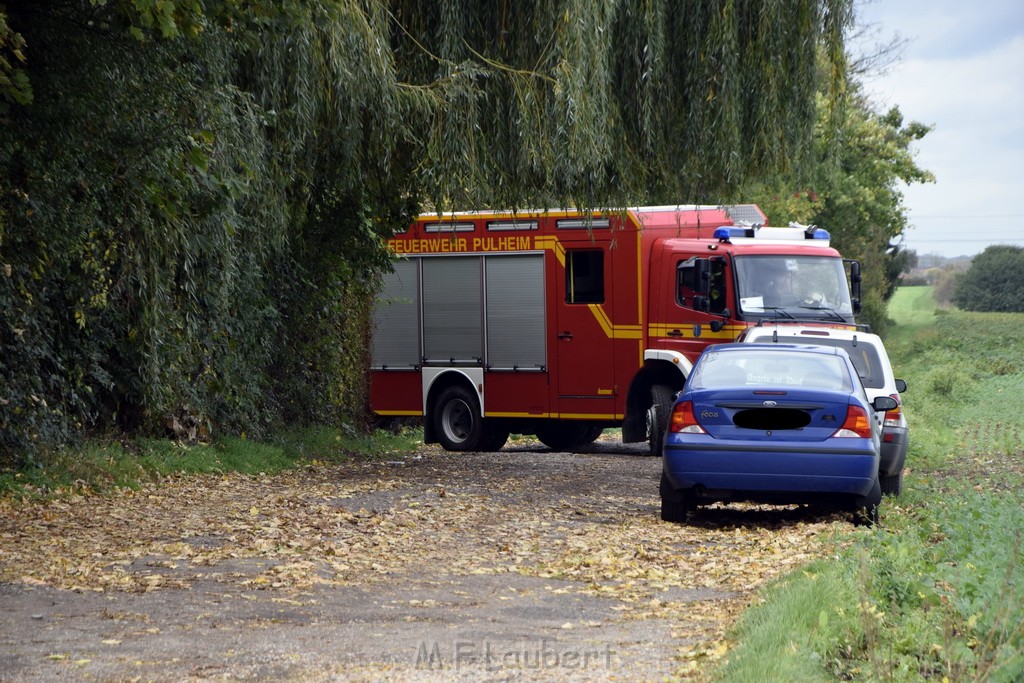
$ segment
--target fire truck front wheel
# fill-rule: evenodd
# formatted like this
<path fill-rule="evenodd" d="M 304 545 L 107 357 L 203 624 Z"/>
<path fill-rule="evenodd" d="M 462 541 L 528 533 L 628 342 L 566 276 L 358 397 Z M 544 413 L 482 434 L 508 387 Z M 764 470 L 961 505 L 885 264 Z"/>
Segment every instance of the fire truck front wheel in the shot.
<path fill-rule="evenodd" d="M 653 385 L 651 392 L 651 405 L 648 410 L 647 419 L 648 427 L 649 455 L 659 458 L 662 454 L 663 444 L 674 402 L 675 394 L 672 388 L 666 385 Z"/>
<path fill-rule="evenodd" d="M 452 386 L 442 391 L 436 401 L 433 413 L 435 431 L 442 448 L 451 451 L 470 451 L 485 450 L 488 445 L 484 421 L 480 414 L 476 397 L 467 389 L 460 386 Z"/>

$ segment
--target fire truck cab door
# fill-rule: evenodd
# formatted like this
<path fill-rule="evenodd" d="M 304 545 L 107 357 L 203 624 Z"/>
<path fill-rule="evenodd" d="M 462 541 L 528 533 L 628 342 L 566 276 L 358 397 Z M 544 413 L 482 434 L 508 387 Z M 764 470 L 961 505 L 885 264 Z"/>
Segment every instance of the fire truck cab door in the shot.
<path fill-rule="evenodd" d="M 709 265 L 711 279 L 707 296 L 709 311 L 699 310 L 696 306 L 697 293 L 695 279 L 697 275 L 694 265 L 697 254 L 667 251 L 663 255 L 662 275 L 655 298 L 656 318 L 664 332 L 651 341 L 653 347 L 680 352 L 694 362 L 708 344 L 729 341 L 728 333 L 716 334 L 711 329 L 711 322 L 724 320 L 721 314 L 727 307 L 728 293 L 727 263 L 725 259 L 713 259 Z"/>
<path fill-rule="evenodd" d="M 610 241 L 588 239 L 563 243 L 565 254 L 564 268 L 557 268 L 554 282 L 556 323 L 551 347 L 556 358 L 553 392 L 553 401 L 562 417 L 604 417 L 614 414 L 614 387 L 612 285 L 612 262 L 609 251 Z"/>

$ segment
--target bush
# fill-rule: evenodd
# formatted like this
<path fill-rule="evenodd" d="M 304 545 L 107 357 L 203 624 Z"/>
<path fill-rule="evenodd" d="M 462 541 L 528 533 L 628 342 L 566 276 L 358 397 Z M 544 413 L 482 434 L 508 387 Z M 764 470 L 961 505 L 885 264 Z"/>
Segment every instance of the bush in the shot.
<path fill-rule="evenodd" d="M 945 366 L 934 369 L 927 377 L 925 384 L 929 391 L 941 397 L 961 397 L 971 389 L 974 382 L 970 375 L 957 367 Z"/>
<path fill-rule="evenodd" d="M 956 282 L 954 301 L 961 309 L 972 311 L 1007 312 L 1024 312 L 1024 248 L 1005 245 L 990 246 L 973 260 L 971 266 Z"/>

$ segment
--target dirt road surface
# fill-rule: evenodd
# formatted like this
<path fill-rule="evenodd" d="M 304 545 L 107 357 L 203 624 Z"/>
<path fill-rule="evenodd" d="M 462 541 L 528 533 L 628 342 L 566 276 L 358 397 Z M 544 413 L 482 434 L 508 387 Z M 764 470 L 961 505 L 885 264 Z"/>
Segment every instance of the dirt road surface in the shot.
<path fill-rule="evenodd" d="M 316 464 L 274 476 L 189 476 L 111 494 L 67 497 L 44 503 L 0 500 L 0 681 L 235 680 L 660 680 L 668 676 L 700 679 L 727 651 L 724 632 L 767 581 L 829 551 L 831 531 L 851 532 L 845 515 L 738 505 L 701 510 L 687 527 L 658 520 L 658 460 L 643 456 L 642 448 L 601 440 L 581 453 L 553 453 L 536 442 L 522 441 L 493 454 L 455 454 L 428 447 L 413 455 L 338 465 Z"/>

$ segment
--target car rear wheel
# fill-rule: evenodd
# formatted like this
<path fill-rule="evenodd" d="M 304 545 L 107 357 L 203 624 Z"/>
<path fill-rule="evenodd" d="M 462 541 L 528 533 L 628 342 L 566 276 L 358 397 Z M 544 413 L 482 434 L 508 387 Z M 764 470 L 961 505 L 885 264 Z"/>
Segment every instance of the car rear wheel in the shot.
<path fill-rule="evenodd" d="M 878 504 L 860 508 L 854 512 L 854 525 L 858 526 L 873 527 L 878 525 L 880 521 L 880 516 Z"/>
<path fill-rule="evenodd" d="M 661 500 L 661 519 L 666 522 L 679 523 L 685 523 L 687 519 L 691 505 L 689 498 L 686 493 L 672 488 L 664 471 L 662 471 L 659 489 Z"/>
<path fill-rule="evenodd" d="M 871 492 L 867 495 L 859 499 L 855 506 L 853 519 L 854 525 L 872 527 L 878 525 L 880 521 L 879 507 L 882 495 L 880 483 L 877 479 Z"/>
<path fill-rule="evenodd" d="M 667 522 L 680 524 L 687 522 L 688 510 L 687 503 L 682 502 L 667 500 L 663 498 L 661 504 L 661 519 Z"/>

